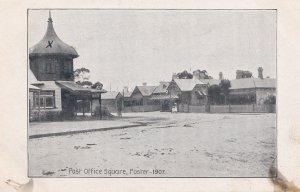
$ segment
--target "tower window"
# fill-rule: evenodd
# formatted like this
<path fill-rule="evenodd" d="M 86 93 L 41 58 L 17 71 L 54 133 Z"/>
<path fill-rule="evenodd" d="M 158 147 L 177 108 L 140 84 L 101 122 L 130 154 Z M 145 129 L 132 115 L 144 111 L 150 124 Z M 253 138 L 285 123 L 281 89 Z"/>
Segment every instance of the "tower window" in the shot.
<path fill-rule="evenodd" d="M 72 64 L 69 62 L 65 63 L 64 64 L 64 73 L 71 73 L 72 71 Z"/>
<path fill-rule="evenodd" d="M 45 69 L 46 73 L 55 73 L 55 63 L 46 63 L 46 71 Z"/>

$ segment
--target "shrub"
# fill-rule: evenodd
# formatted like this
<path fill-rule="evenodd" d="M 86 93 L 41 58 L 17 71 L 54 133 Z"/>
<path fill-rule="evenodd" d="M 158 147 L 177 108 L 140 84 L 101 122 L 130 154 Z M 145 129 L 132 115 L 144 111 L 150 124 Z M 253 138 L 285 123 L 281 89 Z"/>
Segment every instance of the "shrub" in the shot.
<path fill-rule="evenodd" d="M 102 107 L 101 110 L 102 117 L 113 117 L 113 116 L 110 112 L 107 107 Z M 100 116 L 100 108 L 101 107 L 97 106 L 94 111 L 94 116 Z"/>
<path fill-rule="evenodd" d="M 33 110 L 29 116 L 29 121 L 31 122 L 35 121 L 39 121 L 39 117 L 40 115 L 40 120 L 43 121 L 61 121 L 62 119 L 62 112 L 60 111 L 46 111 L 42 110 L 41 109 L 40 114 L 38 110 Z"/>
<path fill-rule="evenodd" d="M 276 96 L 274 95 L 270 95 L 264 100 L 264 104 L 266 104 L 271 105 L 276 104 Z"/>

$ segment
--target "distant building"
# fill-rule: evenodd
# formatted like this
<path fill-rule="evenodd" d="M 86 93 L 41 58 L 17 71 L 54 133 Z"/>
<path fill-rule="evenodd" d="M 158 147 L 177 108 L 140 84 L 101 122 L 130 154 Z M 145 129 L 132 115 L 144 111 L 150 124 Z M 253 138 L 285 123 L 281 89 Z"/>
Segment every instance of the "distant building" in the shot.
<path fill-rule="evenodd" d="M 31 78 L 29 80 L 29 87 L 30 118 L 34 119 L 37 115 L 39 119 L 43 118 L 45 120 L 71 119 L 78 115 L 79 107 L 83 114 L 83 115 L 87 112 L 91 113 L 90 108 L 92 97 L 99 97 L 102 92 L 101 90 L 93 90 L 77 85 L 74 81 L 73 70 L 74 72 L 73 64 L 73 60 L 79 56 L 75 49 L 62 41 L 55 32 L 53 26 L 53 21 L 49 12 L 48 25 L 46 33 L 40 42 L 29 49 L 29 63 L 30 69 L 28 73 Z M 80 100 L 84 104 L 80 108 Z M 39 88 L 37 89 L 30 88 L 33 86 Z"/>
<path fill-rule="evenodd" d="M 231 85 L 229 95 L 229 102 L 232 104 L 256 104 L 260 105 L 264 103 L 268 96 L 272 95 L 276 96 L 276 79 L 272 78 L 263 78 L 263 73 L 262 75 L 263 70 L 260 66 L 258 69 L 258 78 L 238 78 L 230 81 Z"/>
<path fill-rule="evenodd" d="M 160 104 L 160 111 L 171 111 L 171 107 L 173 102 L 177 99 L 179 99 L 179 96 L 173 97 L 168 94 L 168 90 L 170 83 L 171 82 L 164 82 L 162 81 L 154 90 L 151 96 L 151 100 L 155 101 Z"/>
<path fill-rule="evenodd" d="M 109 91 L 107 92 L 102 94 L 101 99 L 101 104 L 103 109 L 107 109 L 110 113 L 111 112 L 115 113 L 122 110 L 122 101 L 123 97 L 121 93 L 116 91 Z M 96 99 L 94 99 L 93 102 L 93 111 L 95 111 L 97 107 L 101 106 L 100 105 L 98 100 Z"/>
<path fill-rule="evenodd" d="M 156 111 L 160 109 L 160 105 L 159 102 L 156 101 L 151 99 L 151 96 L 156 86 L 149 86 L 144 83 L 142 86 L 136 86 L 131 94 L 130 99 L 130 105 L 131 111 L 137 112 Z"/>
<path fill-rule="evenodd" d="M 206 105 L 208 101 L 208 84 L 203 82 L 202 81 L 202 75 L 198 73 L 194 73 L 192 79 L 178 79 L 173 77 L 173 79 L 170 83 L 169 87 L 168 88 L 168 94 L 173 104 L 177 104 L 179 111 L 184 111 L 185 106 L 190 105 Z"/>

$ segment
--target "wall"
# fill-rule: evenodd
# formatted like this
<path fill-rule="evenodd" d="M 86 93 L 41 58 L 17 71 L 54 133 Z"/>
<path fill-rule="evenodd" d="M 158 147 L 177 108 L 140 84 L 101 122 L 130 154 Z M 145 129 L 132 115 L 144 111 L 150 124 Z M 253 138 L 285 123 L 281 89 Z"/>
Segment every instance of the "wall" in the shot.
<path fill-rule="evenodd" d="M 276 89 L 274 88 L 257 88 L 256 92 L 256 96 L 257 104 L 264 104 L 264 102 L 267 98 L 268 96 L 272 95 L 276 95 Z"/>
<path fill-rule="evenodd" d="M 44 81 L 59 80 L 64 81 L 72 81 L 74 80 L 73 71 L 73 59 L 65 56 L 66 57 L 60 56 L 44 56 L 40 57 L 36 57 L 30 58 L 30 68 L 35 75 L 38 81 Z M 53 73 L 46 73 L 46 64 L 47 64 L 52 62 L 54 69 Z"/>
<path fill-rule="evenodd" d="M 230 108 L 230 112 L 233 113 L 249 113 L 254 112 L 254 105 L 230 105 L 229 108 Z"/>
<path fill-rule="evenodd" d="M 190 105 L 189 108 L 189 112 L 194 113 L 205 113 L 206 111 L 206 106 L 205 105 L 199 106 L 194 106 Z"/>
<path fill-rule="evenodd" d="M 159 105 L 146 105 L 144 106 L 137 106 L 125 107 L 123 110 L 123 112 L 146 112 L 155 111 L 159 111 L 161 110 L 161 106 Z"/>
<path fill-rule="evenodd" d="M 54 90 L 55 92 L 55 108 L 53 109 L 40 109 L 43 110 L 60 111 L 62 110 L 61 95 L 61 88 L 53 81 L 43 81 L 40 83 L 45 83 L 42 85 L 34 85 L 36 86 L 43 90 Z"/>
<path fill-rule="evenodd" d="M 210 112 L 213 113 L 275 113 L 276 111 L 276 105 L 260 105 L 252 104 L 250 105 L 211 105 L 210 108 Z"/>
<path fill-rule="evenodd" d="M 114 113 L 117 112 L 116 100 L 114 99 L 106 99 L 101 101 L 102 107 L 104 110 L 105 106 L 109 111 Z"/>
<path fill-rule="evenodd" d="M 210 112 L 213 113 L 229 113 L 230 111 L 229 105 L 210 105 Z"/>
<path fill-rule="evenodd" d="M 191 99 L 190 104 L 193 105 L 206 105 L 208 101 L 207 96 L 202 96 L 201 97 L 195 92 L 200 91 L 201 91 L 205 93 L 207 94 L 205 95 L 209 95 L 208 94 L 207 86 L 205 85 L 196 85 L 192 91 L 191 94 Z"/>
<path fill-rule="evenodd" d="M 181 95 L 180 99 L 180 103 L 185 104 L 190 104 L 191 100 L 191 91 L 187 92 L 182 92 Z"/>

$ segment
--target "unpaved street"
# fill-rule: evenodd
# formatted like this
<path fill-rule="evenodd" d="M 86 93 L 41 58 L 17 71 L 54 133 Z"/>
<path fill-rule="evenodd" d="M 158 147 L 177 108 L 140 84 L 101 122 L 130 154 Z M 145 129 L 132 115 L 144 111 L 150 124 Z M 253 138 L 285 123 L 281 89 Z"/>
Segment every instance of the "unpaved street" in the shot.
<path fill-rule="evenodd" d="M 133 122 L 143 123 L 144 126 L 104 131 L 29 139 L 29 176 L 60 177 L 173 177 L 267 177 L 269 168 L 276 155 L 276 114 L 205 114 L 179 113 L 175 114 L 156 112 L 132 113 L 123 114 L 122 121 L 126 124 Z M 101 120 L 96 123 L 101 124 Z"/>

